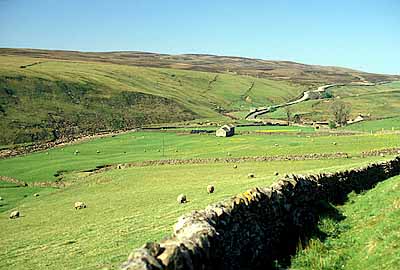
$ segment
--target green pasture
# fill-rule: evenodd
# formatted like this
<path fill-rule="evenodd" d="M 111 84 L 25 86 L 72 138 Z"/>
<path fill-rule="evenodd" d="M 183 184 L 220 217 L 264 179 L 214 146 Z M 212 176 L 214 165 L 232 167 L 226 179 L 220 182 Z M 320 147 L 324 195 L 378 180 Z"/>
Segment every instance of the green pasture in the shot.
<path fill-rule="evenodd" d="M 0 197 L 2 197 L 2 200 L 0 200 L 0 212 L 6 211 L 16 207 L 18 205 L 23 204 L 25 200 L 30 200 L 30 197 L 33 197 L 34 194 L 39 193 L 43 196 L 43 194 L 47 194 L 55 190 L 53 188 L 31 187 L 20 187 L 14 184 L 6 182 L 0 181 Z"/>
<path fill-rule="evenodd" d="M 366 132 L 374 132 L 381 131 L 379 132 L 396 131 L 400 131 L 400 117 L 392 117 L 394 118 L 389 118 L 378 120 L 365 121 L 349 125 L 345 127 L 343 129 L 350 130 Z"/>
<path fill-rule="evenodd" d="M 395 147 L 400 147 L 400 134 L 379 134 L 371 135 L 367 134 L 339 136 L 318 136 L 286 134 L 274 135 L 273 133 L 266 135 L 256 135 L 252 134 L 238 135 L 228 138 L 220 138 L 213 135 L 201 135 L 177 134 L 169 132 L 133 132 L 111 137 L 99 138 L 77 144 L 54 148 L 47 151 L 38 152 L 23 156 L 0 160 L 0 175 L 12 177 L 28 182 L 35 181 L 53 181 L 57 179 L 57 174 L 70 171 L 94 169 L 96 166 L 148 160 L 229 157 L 258 156 L 268 156 L 298 154 L 326 153 L 345 152 L 355 156 L 364 151 Z"/>
<path fill-rule="evenodd" d="M 125 260 L 132 249 L 140 246 L 147 241 L 158 240 L 171 233 L 172 226 L 180 215 L 195 209 L 202 209 L 212 202 L 216 202 L 256 186 L 268 186 L 285 173 L 305 173 L 331 172 L 361 166 L 373 161 L 383 160 L 380 158 L 370 158 L 364 159 L 354 158 L 348 159 L 274 162 L 249 162 L 237 163 L 238 168 L 234 169 L 233 164 L 221 163 L 190 165 L 170 165 L 151 167 L 136 167 L 91 175 L 78 174 L 74 185 L 60 189 L 38 191 L 39 197 L 29 195 L 15 205 L 22 215 L 19 219 L 11 220 L 7 217 L 11 210 L 0 213 L 0 269 L 117 269 L 121 262 Z M 176 197 L 181 193 L 187 194 L 189 202 L 180 206 L 176 201 Z M 7 189 L 0 188 L 0 194 L 7 202 L 17 193 L 8 193 Z M 89 208 L 77 211 L 73 207 L 75 201 L 84 201 Z M 206 186 L 210 184 L 216 185 L 215 194 L 207 194 Z M 27 188 L 19 188 L 20 194 L 28 194 Z M 255 178 L 247 179 L 247 173 L 255 173 Z M 281 176 L 274 176 L 275 171 L 279 172 Z"/>
<path fill-rule="evenodd" d="M 308 126 L 298 126 L 294 125 L 288 126 L 280 126 L 264 125 L 260 126 L 256 125 L 258 126 L 236 126 L 235 128 L 235 132 L 240 132 L 238 133 L 245 132 L 262 131 L 274 133 L 272 132 L 297 132 L 301 133 L 308 132 L 313 132 L 316 130 L 312 127 Z M 216 131 L 219 127 L 200 126 L 198 127 L 184 127 L 172 129 L 168 130 L 181 131 L 202 130 Z M 169 129 L 164 129 L 167 130 Z"/>

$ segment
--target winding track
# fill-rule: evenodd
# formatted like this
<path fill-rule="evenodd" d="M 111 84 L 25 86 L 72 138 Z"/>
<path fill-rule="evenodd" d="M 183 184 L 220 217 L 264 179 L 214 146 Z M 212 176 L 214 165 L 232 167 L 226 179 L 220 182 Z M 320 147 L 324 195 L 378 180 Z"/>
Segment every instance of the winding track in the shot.
<path fill-rule="evenodd" d="M 321 86 L 316 89 L 318 90 L 304 91 L 302 97 L 294 101 L 288 102 L 282 104 L 274 105 L 266 107 L 261 107 L 251 110 L 249 114 L 246 115 L 245 119 L 250 121 L 255 120 L 258 116 L 272 111 L 278 108 L 289 106 L 309 100 L 321 98 L 321 95 L 329 88 L 337 86 L 343 86 L 347 85 L 358 86 L 374 86 L 388 83 L 391 81 L 383 81 L 374 83 L 366 81 L 363 77 L 359 78 L 364 80 L 360 82 L 352 82 L 348 84 L 330 84 Z"/>
<path fill-rule="evenodd" d="M 251 111 L 245 118 L 247 120 L 253 120 L 257 118 L 257 116 L 270 112 L 275 109 L 292 105 L 303 102 L 308 100 L 315 99 L 319 98 L 327 89 L 336 86 L 340 86 L 344 84 L 329 84 L 318 87 L 318 90 L 306 91 L 303 93 L 302 97 L 294 101 L 288 102 L 282 104 L 269 106 L 270 107 L 262 107 Z"/>

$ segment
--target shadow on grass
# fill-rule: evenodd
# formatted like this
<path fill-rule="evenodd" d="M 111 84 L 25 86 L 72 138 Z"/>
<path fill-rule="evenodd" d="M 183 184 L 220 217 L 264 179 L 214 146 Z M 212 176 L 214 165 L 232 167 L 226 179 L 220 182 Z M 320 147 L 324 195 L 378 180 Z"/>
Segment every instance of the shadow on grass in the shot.
<path fill-rule="evenodd" d="M 358 186 L 354 187 L 350 192 L 335 194 L 337 195 L 329 200 L 322 200 L 315 204 L 313 208 L 308 209 L 310 212 L 307 218 L 303 222 L 302 226 L 297 227 L 297 230 L 288 230 L 285 236 L 282 240 L 283 243 L 280 248 L 279 256 L 270 267 L 263 268 L 263 270 L 267 269 L 280 270 L 290 269 L 292 257 L 299 251 L 307 247 L 311 239 L 318 239 L 322 242 L 326 241 L 328 237 L 332 237 L 332 235 L 325 232 L 320 229 L 319 226 L 323 220 L 329 219 L 334 223 L 338 223 L 342 221 L 346 218 L 336 207 L 344 204 L 350 202 L 349 197 L 350 193 L 362 194 L 375 187 L 377 184 L 385 179 L 380 180 L 375 183 L 368 183 L 365 187 Z M 336 234 L 340 234 L 340 232 L 336 232 Z"/>
<path fill-rule="evenodd" d="M 315 209 L 315 213 L 310 214 L 305 225 L 297 228 L 299 229 L 287 231 L 281 245 L 279 254 L 281 255 L 276 259 L 270 267 L 262 268 L 265 269 L 270 269 L 277 270 L 290 269 L 291 263 L 291 259 L 298 251 L 307 247 L 310 240 L 318 238 L 322 242 L 326 240 L 329 235 L 318 227 L 321 221 L 325 219 L 329 219 L 336 223 L 343 221 L 346 217 L 333 205 L 325 201 L 319 201 Z"/>

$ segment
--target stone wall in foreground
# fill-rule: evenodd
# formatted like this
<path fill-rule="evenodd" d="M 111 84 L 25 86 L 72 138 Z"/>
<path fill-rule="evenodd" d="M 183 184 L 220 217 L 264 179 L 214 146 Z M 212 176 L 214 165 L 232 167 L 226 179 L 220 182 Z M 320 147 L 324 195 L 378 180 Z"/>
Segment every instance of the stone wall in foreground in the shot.
<path fill-rule="evenodd" d="M 172 236 L 163 240 L 159 243 L 148 243 L 142 247 L 133 251 L 126 262 L 122 265 L 122 269 L 154 270 L 169 269 L 207 270 L 238 269 L 272 269 L 277 260 L 281 260 L 293 253 L 300 240 L 305 242 L 309 235 L 315 232 L 317 222 L 320 215 L 329 209 L 330 203 L 335 204 L 344 202 L 348 193 L 353 191 L 358 192 L 372 188 L 375 184 L 393 176 L 400 174 L 400 156 L 390 161 L 377 164 L 372 164 L 363 168 L 329 174 L 307 175 L 309 176 L 293 175 L 282 179 L 270 187 L 266 188 L 253 188 L 228 200 L 212 205 L 201 211 L 195 211 L 180 218 L 174 227 L 174 231 Z"/>

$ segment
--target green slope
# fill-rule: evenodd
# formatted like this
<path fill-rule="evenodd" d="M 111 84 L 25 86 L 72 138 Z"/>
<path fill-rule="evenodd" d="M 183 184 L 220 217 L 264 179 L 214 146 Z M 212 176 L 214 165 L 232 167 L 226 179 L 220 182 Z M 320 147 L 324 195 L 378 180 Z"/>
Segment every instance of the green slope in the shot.
<path fill-rule="evenodd" d="M 0 56 L 0 127 L 2 131 L 0 138 L 0 144 L 20 143 L 63 136 L 97 132 L 101 130 L 114 130 L 134 127 L 156 123 L 176 122 L 198 118 L 223 119 L 222 112 L 240 110 L 248 110 L 250 107 L 282 102 L 296 96 L 304 90 L 304 86 L 293 85 L 289 82 L 282 82 L 245 76 L 169 69 L 138 67 L 96 62 L 77 62 L 34 58 L 13 56 Z"/>
<path fill-rule="evenodd" d="M 303 120 L 309 120 L 326 121 L 333 118 L 330 109 L 331 104 L 336 100 L 340 100 L 351 105 L 351 118 L 354 118 L 361 114 L 366 116 L 369 115 L 370 119 L 377 119 L 397 117 L 400 115 L 400 82 L 392 82 L 390 83 L 373 86 L 347 86 L 335 87 L 328 91 L 333 94 L 333 98 L 320 100 L 310 100 L 305 102 L 290 106 L 292 114 L 300 114 Z M 286 114 L 283 108 L 278 110 L 270 114 L 267 114 L 263 117 L 270 118 L 286 119 Z"/>
<path fill-rule="evenodd" d="M 54 50 L 0 48 L 0 55 L 23 56 L 28 56 L 33 57 L 41 61 L 44 59 L 54 59 L 74 61 L 85 61 L 120 64 L 132 66 L 157 67 L 223 73 L 227 72 L 257 77 L 270 78 L 289 81 L 309 85 L 319 85 L 329 83 L 347 83 L 368 80 L 366 81 L 374 82 L 400 80 L 400 76 L 368 73 L 347 68 L 328 66 L 310 65 L 288 61 L 277 61 L 231 56 L 222 56 L 206 54 L 193 54 L 173 55 L 143 52 L 127 51 L 103 52 L 89 52 Z"/>
<path fill-rule="evenodd" d="M 88 170 L 100 165 L 150 160 L 204 158 L 221 158 L 255 156 L 298 155 L 317 153 L 329 153 L 344 152 L 357 157 L 363 151 L 400 147 L 400 136 L 396 134 L 387 134 L 376 136 L 365 134 L 354 136 L 322 136 L 310 137 L 308 132 L 301 136 L 287 132 L 283 134 L 262 136 L 253 134 L 245 135 L 236 135 L 228 139 L 217 137 L 213 135 L 182 135 L 173 133 L 151 132 L 134 132 L 112 137 L 97 139 L 81 143 L 51 149 L 47 151 L 33 153 L 26 155 L 0 160 L 0 176 L 13 177 L 27 182 L 38 181 L 56 181 L 59 171 L 68 172 L 76 170 Z M 164 140 L 164 157 L 162 150 Z M 77 149 L 79 154 L 74 154 Z"/>
<path fill-rule="evenodd" d="M 346 269 L 353 270 L 374 269 L 378 270 L 382 269 L 389 270 L 400 269 L 400 250 L 399 246 L 400 240 L 400 175 L 379 184 L 376 188 L 361 195 L 352 195 L 348 203 L 338 209 L 345 218 L 341 223 L 330 218 L 325 218 L 319 226 L 320 230 L 328 236 L 325 240 L 315 239 L 311 240 L 309 247 L 299 253 L 293 261 L 290 269 L 304 269 L 327 270 Z"/>
<path fill-rule="evenodd" d="M 384 119 L 377 120 L 373 120 L 361 122 L 346 126 L 345 129 L 347 130 L 351 130 L 367 132 L 384 131 L 394 131 L 392 130 L 399 131 L 400 129 L 400 118 L 399 116 L 397 117 L 392 117 Z"/>

